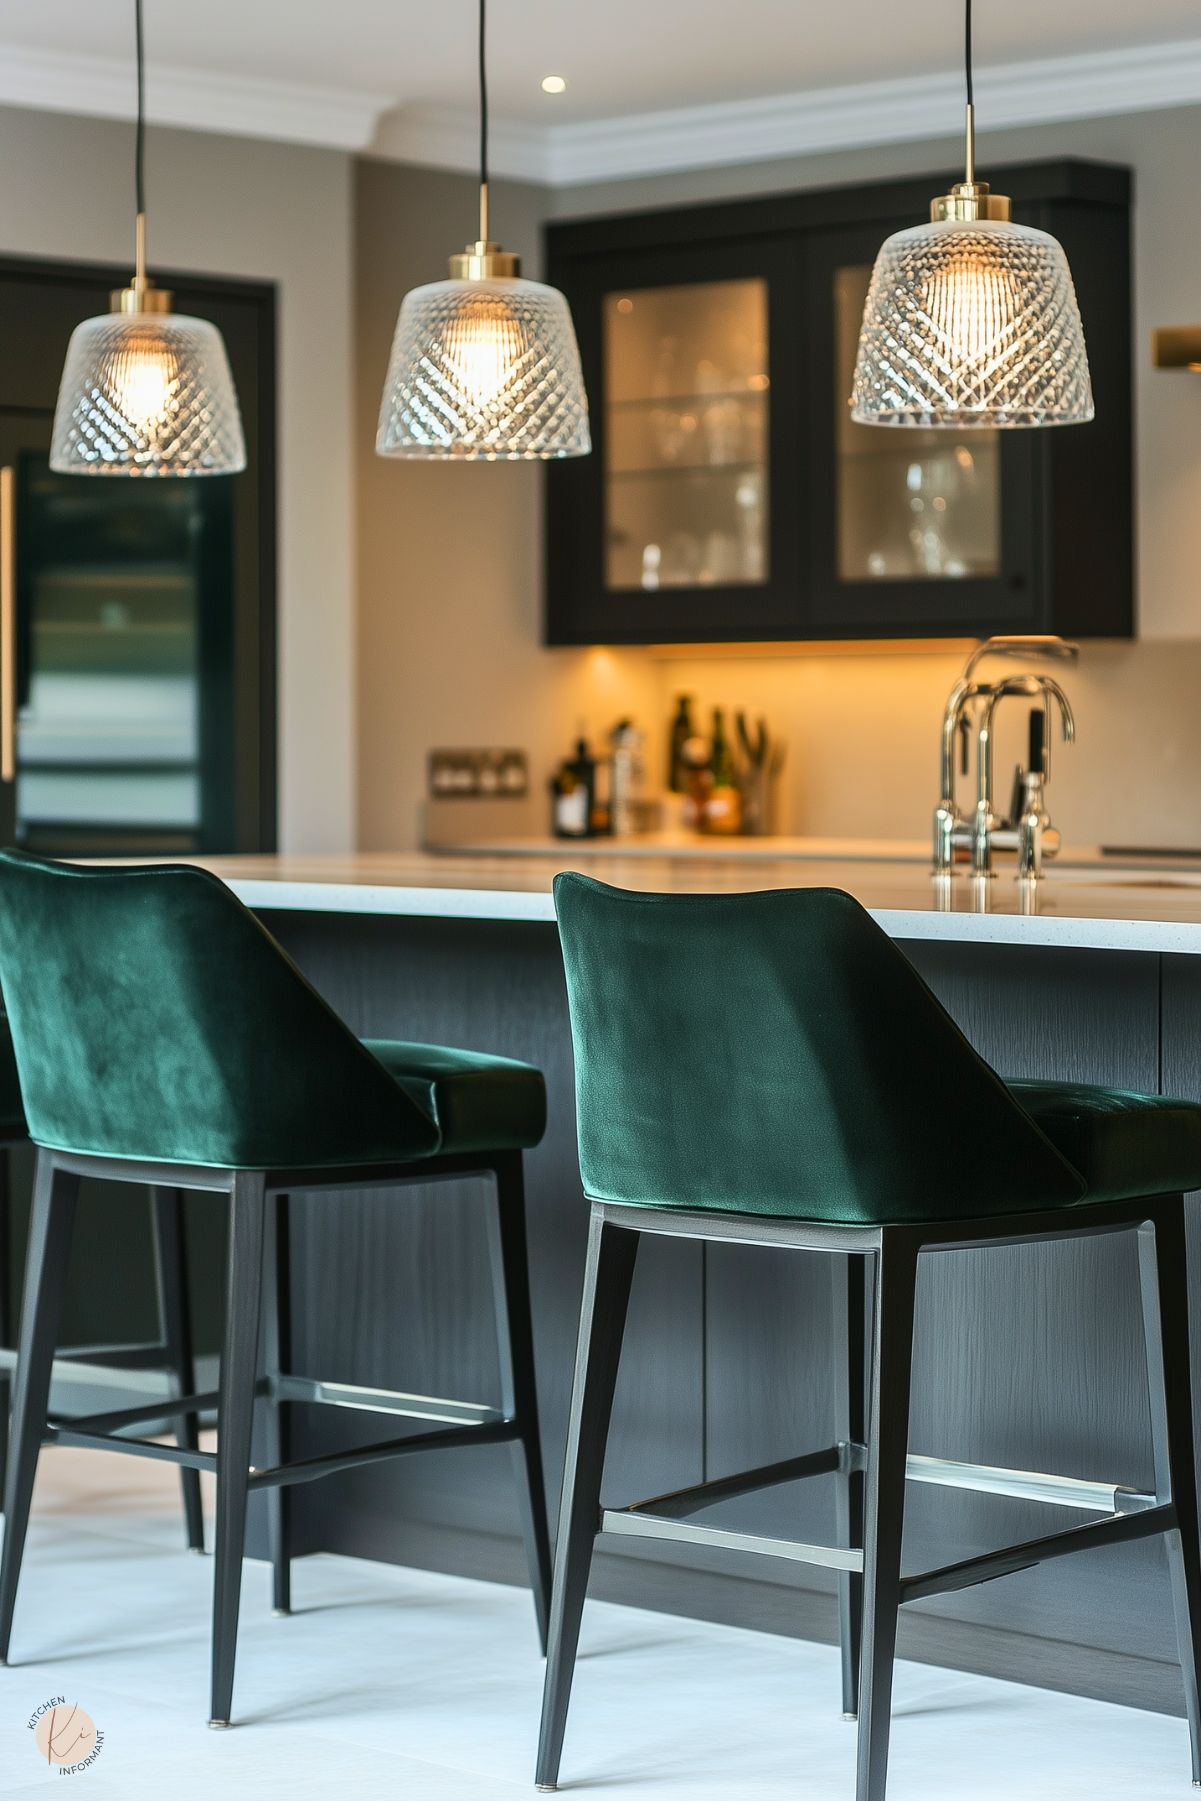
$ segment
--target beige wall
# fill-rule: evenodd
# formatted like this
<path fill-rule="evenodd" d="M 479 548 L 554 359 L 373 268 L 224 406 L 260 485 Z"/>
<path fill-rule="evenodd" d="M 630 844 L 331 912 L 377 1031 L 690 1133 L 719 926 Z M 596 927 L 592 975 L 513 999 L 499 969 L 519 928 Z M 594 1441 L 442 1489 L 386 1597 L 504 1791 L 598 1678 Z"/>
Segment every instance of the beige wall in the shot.
<path fill-rule="evenodd" d="M 425 751 L 432 743 L 513 741 L 527 746 L 539 787 L 582 717 L 598 732 L 628 708 L 654 733 L 656 765 L 674 692 L 766 712 L 790 747 L 781 799 L 784 830 L 924 836 L 936 785 L 936 722 L 962 651 L 811 652 L 783 657 L 551 652 L 538 648 L 540 476 L 535 469 L 376 465 L 366 450 L 396 302 L 405 284 L 439 275 L 444 257 L 471 226 L 470 179 L 367 161 L 359 165 L 357 210 L 360 407 L 360 829 L 366 846 L 413 844 Z M 1089 646 L 1066 679 L 1079 716 L 1080 744 L 1057 759 L 1053 797 L 1063 829 L 1078 842 L 1201 843 L 1201 383 L 1150 370 L 1146 350 L 1151 326 L 1201 317 L 1201 192 L 1192 178 L 1201 108 L 982 135 L 983 164 L 1066 153 L 1112 159 L 1135 168 L 1136 346 L 1140 643 Z M 950 168 L 959 146 L 947 140 L 544 193 L 529 187 L 505 190 L 500 229 L 505 242 L 533 253 L 541 214 L 575 215 Z M 998 750 L 1001 768 L 1018 749 L 1016 719 Z"/>
<path fill-rule="evenodd" d="M 353 841 L 354 743 L 353 651 L 354 629 L 351 413 L 351 158 L 338 152 L 152 128 L 147 141 L 151 256 L 165 264 L 207 273 L 273 280 L 279 284 L 279 471 L 280 839 L 283 849 L 348 848 Z M 0 251 L 87 260 L 124 261 L 132 250 L 132 129 L 124 124 L 0 108 Z"/>

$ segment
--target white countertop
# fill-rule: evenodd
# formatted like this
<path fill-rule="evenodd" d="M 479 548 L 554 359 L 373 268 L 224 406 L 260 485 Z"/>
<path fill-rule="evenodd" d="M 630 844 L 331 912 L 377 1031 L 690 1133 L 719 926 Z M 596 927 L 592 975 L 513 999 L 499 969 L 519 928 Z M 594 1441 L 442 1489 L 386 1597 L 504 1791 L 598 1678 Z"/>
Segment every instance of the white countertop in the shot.
<path fill-rule="evenodd" d="M 611 850 L 582 857 L 567 843 L 555 855 L 391 854 L 227 857 L 195 860 L 224 878 L 253 909 L 513 921 L 550 922 L 554 917 L 551 883 L 556 872 L 575 867 L 612 884 L 638 890 L 681 893 L 730 892 L 801 886 L 837 886 L 855 895 L 893 938 L 1201 954 L 1201 867 L 1165 861 L 1154 867 L 1103 867 L 1090 859 L 1052 870 L 1026 901 L 1009 865 L 985 885 L 959 874 L 939 886 L 923 864 L 870 856 L 787 855 L 739 857 L 727 845 L 715 856 L 703 845 L 690 855 Z"/>

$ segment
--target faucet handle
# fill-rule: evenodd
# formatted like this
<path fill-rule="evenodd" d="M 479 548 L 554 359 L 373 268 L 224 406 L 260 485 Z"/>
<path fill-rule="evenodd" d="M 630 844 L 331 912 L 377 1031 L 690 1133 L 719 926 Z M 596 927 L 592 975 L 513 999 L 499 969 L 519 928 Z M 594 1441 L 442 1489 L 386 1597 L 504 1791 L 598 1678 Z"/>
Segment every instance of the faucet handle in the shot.
<path fill-rule="evenodd" d="M 1031 709 L 1029 713 L 1027 766 L 1031 772 L 1035 772 L 1045 777 L 1048 773 L 1046 720 L 1046 706 Z"/>
<path fill-rule="evenodd" d="M 1020 764 L 1015 765 L 1009 812 L 1006 823 L 1015 827 L 1021 819 L 1024 809 L 1027 770 Z"/>
<path fill-rule="evenodd" d="M 958 728 L 960 739 L 960 774 L 966 777 L 970 769 L 970 758 L 972 731 L 972 726 L 965 709 L 960 714 L 958 720 Z"/>

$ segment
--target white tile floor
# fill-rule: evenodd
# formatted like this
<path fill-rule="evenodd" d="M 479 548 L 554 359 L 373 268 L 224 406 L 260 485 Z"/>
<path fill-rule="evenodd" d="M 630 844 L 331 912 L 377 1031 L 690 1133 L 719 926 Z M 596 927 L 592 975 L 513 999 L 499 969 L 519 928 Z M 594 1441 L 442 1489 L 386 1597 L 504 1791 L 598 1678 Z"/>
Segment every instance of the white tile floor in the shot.
<path fill-rule="evenodd" d="M 210 1562 L 181 1551 L 174 1472 L 129 1459 L 60 1450 L 43 1457 L 10 1666 L 0 1672 L 0 1795 L 33 1798 L 57 1778 L 39 1760 L 26 1722 L 35 1707 L 57 1694 L 80 1703 L 105 1735 L 100 1758 L 76 1778 L 79 1792 L 98 1801 L 251 1801 L 269 1787 L 302 1801 L 501 1801 L 530 1794 L 541 1679 L 529 1598 L 523 1591 L 330 1557 L 303 1559 L 293 1575 L 297 1613 L 284 1621 L 270 1615 L 266 1566 L 247 1564 L 233 1731 L 206 1729 Z M 601 1604 L 588 1605 L 563 1769 L 565 1792 L 609 1801 L 851 1801 L 855 1730 L 839 1720 L 837 1654 L 824 1647 Z M 1190 1794 L 1186 1727 L 1177 1720 L 903 1663 L 897 1671 L 890 1801 L 1159 1801 Z"/>

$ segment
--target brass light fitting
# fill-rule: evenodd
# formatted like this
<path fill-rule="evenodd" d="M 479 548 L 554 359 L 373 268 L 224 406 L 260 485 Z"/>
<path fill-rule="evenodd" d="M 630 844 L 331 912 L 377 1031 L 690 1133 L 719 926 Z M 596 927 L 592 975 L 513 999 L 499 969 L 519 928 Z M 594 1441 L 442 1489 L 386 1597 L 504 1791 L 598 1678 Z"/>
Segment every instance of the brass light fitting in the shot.
<path fill-rule="evenodd" d="M 1201 325 L 1158 328 L 1153 331 L 1152 350 L 1153 366 L 1160 369 L 1181 370 L 1201 373 Z"/>
<path fill-rule="evenodd" d="M 500 245 L 489 238 L 489 201 L 487 180 L 480 183 L 480 218 L 479 239 L 473 244 L 468 244 L 462 253 L 453 254 L 449 260 L 449 273 L 452 280 L 479 280 L 516 278 L 520 276 L 520 259 L 518 255 L 503 250 Z"/>
<path fill-rule="evenodd" d="M 171 290 L 156 287 L 152 279 L 146 275 L 146 214 L 140 211 L 136 214 L 135 231 L 135 272 L 130 286 L 110 291 L 110 312 L 124 314 L 166 314 L 171 312 L 173 299 Z"/>
<path fill-rule="evenodd" d="M 991 193 L 987 182 L 977 181 L 975 175 L 975 128 L 974 105 L 970 100 L 966 106 L 965 135 L 965 177 L 963 182 L 954 185 L 950 192 L 931 201 L 931 222 L 955 221 L 960 222 L 979 220 L 1008 221 L 1011 215 L 1011 205 L 1009 196 Z"/>

